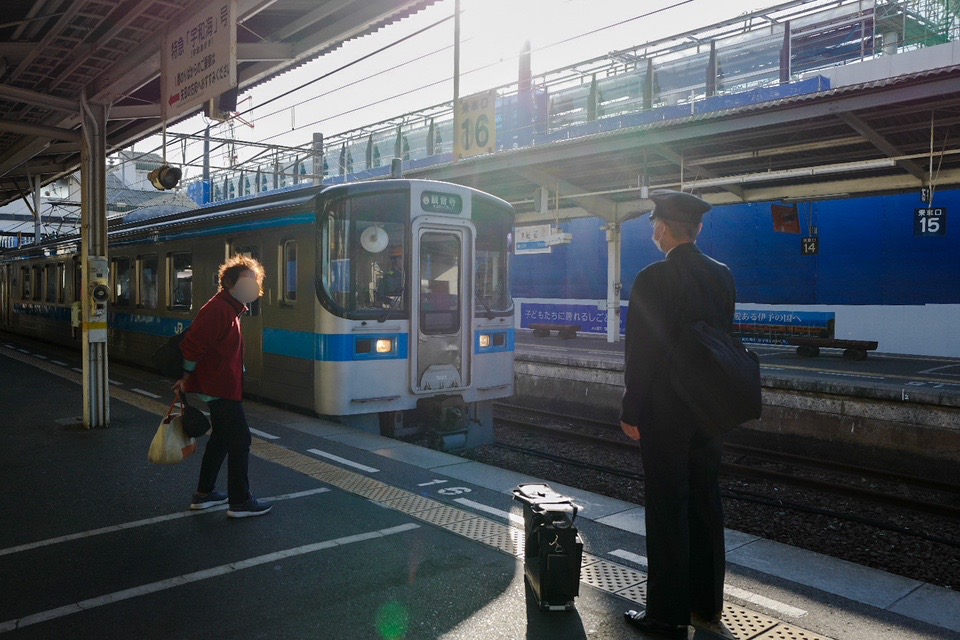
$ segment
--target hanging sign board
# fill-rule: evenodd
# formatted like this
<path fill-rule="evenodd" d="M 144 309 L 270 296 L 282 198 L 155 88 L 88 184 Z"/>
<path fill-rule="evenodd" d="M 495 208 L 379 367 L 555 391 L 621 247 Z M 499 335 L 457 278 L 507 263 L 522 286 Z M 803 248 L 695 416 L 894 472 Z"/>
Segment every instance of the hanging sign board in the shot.
<path fill-rule="evenodd" d="M 815 236 L 811 237 L 803 237 L 801 243 L 802 255 L 806 256 L 817 255 L 819 254 L 819 237 Z"/>
<path fill-rule="evenodd" d="M 454 124 L 455 132 L 454 156 L 456 160 L 494 152 L 496 148 L 496 89 L 485 92 L 464 97 L 458 100 Z"/>
<path fill-rule="evenodd" d="M 919 208 L 915 210 L 914 225 L 914 231 L 915 237 L 941 237 L 946 236 L 947 212 L 947 208 Z"/>
<path fill-rule="evenodd" d="M 210 2 L 198 3 L 202 8 L 190 17 L 169 28 L 161 53 L 161 105 L 164 121 L 188 111 L 236 86 L 236 0 L 216 0 Z"/>
<path fill-rule="evenodd" d="M 548 223 L 544 225 L 538 225 L 515 227 L 514 232 L 514 239 L 515 255 L 546 253 L 551 253 L 551 247 L 548 243 L 551 237 L 551 227 Z"/>

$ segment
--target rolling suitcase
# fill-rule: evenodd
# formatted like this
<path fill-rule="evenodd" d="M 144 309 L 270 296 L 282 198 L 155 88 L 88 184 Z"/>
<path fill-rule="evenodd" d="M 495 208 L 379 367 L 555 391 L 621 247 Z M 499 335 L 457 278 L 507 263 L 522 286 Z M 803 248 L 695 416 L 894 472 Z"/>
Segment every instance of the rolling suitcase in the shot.
<path fill-rule="evenodd" d="M 580 572 L 583 544 L 574 523 L 579 507 L 571 499 L 555 492 L 546 484 L 522 484 L 513 490 L 515 500 L 523 504 L 525 532 L 524 565 L 525 578 L 542 611 L 570 610 L 574 609 L 574 599 L 579 593 Z"/>

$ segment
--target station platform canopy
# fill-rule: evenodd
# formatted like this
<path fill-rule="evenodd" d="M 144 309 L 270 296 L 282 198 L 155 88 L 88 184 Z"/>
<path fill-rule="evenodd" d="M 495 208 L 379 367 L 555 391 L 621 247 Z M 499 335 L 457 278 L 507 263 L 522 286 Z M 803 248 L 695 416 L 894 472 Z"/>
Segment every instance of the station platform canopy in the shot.
<path fill-rule="evenodd" d="M 0 206 L 29 192 L 39 175 L 45 184 L 80 168 L 81 99 L 107 107 L 106 149 L 109 154 L 161 130 L 161 53 L 169 27 L 180 25 L 209 3 L 192 0 L 6 0 L 0 26 Z M 237 87 L 242 91 L 341 46 L 343 42 L 367 34 L 410 15 L 436 2 L 429 0 L 221 0 L 223 6 L 236 2 Z M 202 104 L 176 116 L 182 119 L 202 110 Z"/>

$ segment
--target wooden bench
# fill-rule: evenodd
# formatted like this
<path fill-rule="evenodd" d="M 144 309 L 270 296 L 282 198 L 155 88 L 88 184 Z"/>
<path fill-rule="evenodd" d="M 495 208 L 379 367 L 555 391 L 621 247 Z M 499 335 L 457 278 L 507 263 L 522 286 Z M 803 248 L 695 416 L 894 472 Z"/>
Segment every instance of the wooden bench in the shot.
<path fill-rule="evenodd" d="M 556 332 L 561 339 L 572 339 L 577 337 L 577 332 L 581 330 L 581 325 L 551 324 L 531 324 L 530 327 L 533 331 L 534 337 L 549 337 L 552 330 Z"/>
<path fill-rule="evenodd" d="M 878 348 L 878 342 L 872 341 L 819 338 L 787 338 L 786 342 L 797 347 L 796 352 L 799 357 L 818 357 L 821 348 L 836 348 L 843 349 L 843 358 L 856 361 L 865 360 L 867 356 L 867 352 Z"/>

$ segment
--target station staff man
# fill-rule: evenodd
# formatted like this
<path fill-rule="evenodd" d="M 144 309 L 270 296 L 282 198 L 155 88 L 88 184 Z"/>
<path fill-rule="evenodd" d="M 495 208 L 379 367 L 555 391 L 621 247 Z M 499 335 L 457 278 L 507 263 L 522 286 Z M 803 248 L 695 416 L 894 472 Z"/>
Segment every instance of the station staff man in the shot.
<path fill-rule="evenodd" d="M 718 479 L 721 451 L 720 438 L 709 435 L 671 387 L 668 371 L 676 350 L 677 332 L 684 323 L 702 320 L 717 328 L 731 331 L 735 304 L 735 283 L 729 268 L 703 254 L 694 243 L 702 229 L 701 218 L 711 207 L 708 203 L 692 195 L 674 191 L 655 191 L 650 195 L 656 206 L 651 216 L 654 242 L 667 259 L 649 265 L 638 274 L 631 290 L 626 336 L 625 385 L 620 417 L 622 430 L 631 439 L 640 441 L 645 482 L 646 551 L 649 571 L 645 612 L 626 611 L 625 622 L 644 632 L 672 638 L 686 638 L 692 614 L 695 622 L 718 622 L 721 614 L 725 563 L 722 508 Z"/>

